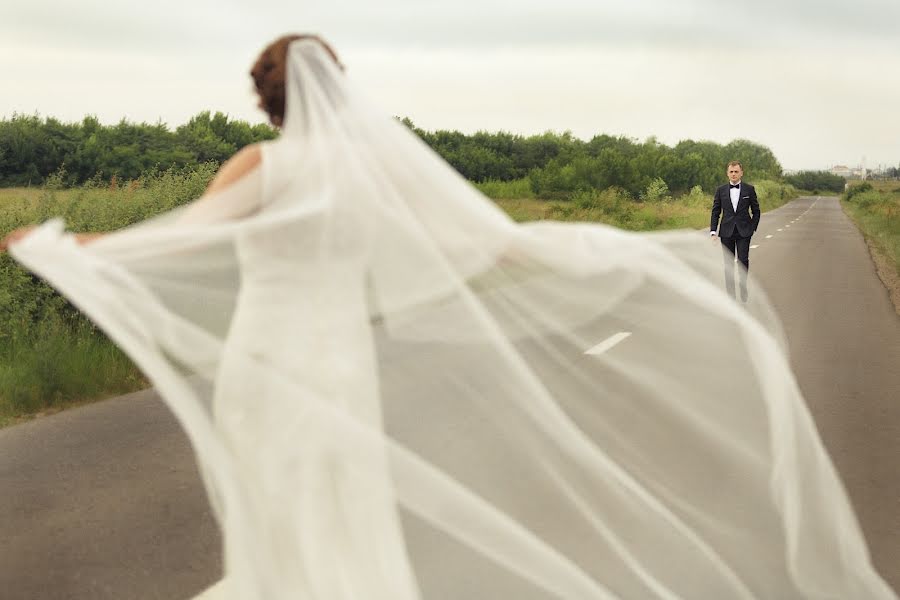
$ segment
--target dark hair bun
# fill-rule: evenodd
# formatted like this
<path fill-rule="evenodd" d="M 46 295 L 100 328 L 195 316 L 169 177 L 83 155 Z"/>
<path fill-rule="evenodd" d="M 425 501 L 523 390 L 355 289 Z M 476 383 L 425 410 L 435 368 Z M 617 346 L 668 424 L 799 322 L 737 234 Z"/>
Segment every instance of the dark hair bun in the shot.
<path fill-rule="evenodd" d="M 301 39 L 314 39 L 320 42 L 339 67 L 343 68 L 332 48 L 317 36 L 308 34 L 293 34 L 280 37 L 268 45 L 262 52 L 251 69 L 250 74 L 254 81 L 255 86 L 260 99 L 260 107 L 268 113 L 272 123 L 278 126 L 283 122 L 285 107 L 285 86 L 287 55 L 287 49 L 291 42 Z"/>

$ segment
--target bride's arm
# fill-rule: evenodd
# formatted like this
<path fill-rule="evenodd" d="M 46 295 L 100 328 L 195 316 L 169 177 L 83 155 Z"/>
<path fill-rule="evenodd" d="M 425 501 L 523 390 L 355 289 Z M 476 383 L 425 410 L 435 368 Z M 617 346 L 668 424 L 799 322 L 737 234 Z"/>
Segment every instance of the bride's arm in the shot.
<path fill-rule="evenodd" d="M 224 163 L 210 183 L 200 200 L 204 200 L 210 195 L 220 191 L 255 169 L 261 163 L 261 150 L 259 144 L 251 144 L 243 148 Z"/>
<path fill-rule="evenodd" d="M 13 230 L 0 240 L 0 252 L 6 251 L 10 245 L 15 243 L 30 234 L 37 226 L 27 226 Z M 83 245 L 99 238 L 105 235 L 105 233 L 95 232 L 91 233 L 77 233 L 73 235 L 78 243 Z"/>
<path fill-rule="evenodd" d="M 254 213 L 258 208 L 258 197 L 253 195 L 255 202 L 244 193 L 232 194 L 225 193 L 228 188 L 235 188 L 259 166 L 262 160 L 261 144 L 252 144 L 243 148 L 222 165 L 202 196 L 184 208 L 175 222 L 181 224 L 236 220 Z"/>
<path fill-rule="evenodd" d="M 20 240 L 30 233 L 34 228 L 34 226 L 29 226 L 16 229 L 9 233 L 0 240 L 0 252 L 6 251 L 10 245 Z"/>

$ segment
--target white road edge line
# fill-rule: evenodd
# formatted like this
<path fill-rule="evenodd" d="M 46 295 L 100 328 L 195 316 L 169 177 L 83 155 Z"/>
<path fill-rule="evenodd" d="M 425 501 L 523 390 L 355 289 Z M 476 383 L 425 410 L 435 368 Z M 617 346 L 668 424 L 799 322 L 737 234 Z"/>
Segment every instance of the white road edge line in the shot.
<path fill-rule="evenodd" d="M 597 355 L 604 353 L 612 348 L 631 335 L 631 332 L 619 332 L 586 351 L 584 354 Z"/>

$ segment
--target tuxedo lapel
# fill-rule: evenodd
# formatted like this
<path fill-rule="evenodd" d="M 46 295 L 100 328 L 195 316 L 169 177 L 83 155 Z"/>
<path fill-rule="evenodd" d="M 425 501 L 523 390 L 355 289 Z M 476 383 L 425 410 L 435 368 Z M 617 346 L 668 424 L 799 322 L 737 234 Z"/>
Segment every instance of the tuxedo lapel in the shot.
<path fill-rule="evenodd" d="M 724 188 L 724 195 L 725 199 L 724 204 L 726 208 L 733 216 L 736 212 L 732 203 L 731 198 L 730 188 L 730 184 L 727 184 Z"/>

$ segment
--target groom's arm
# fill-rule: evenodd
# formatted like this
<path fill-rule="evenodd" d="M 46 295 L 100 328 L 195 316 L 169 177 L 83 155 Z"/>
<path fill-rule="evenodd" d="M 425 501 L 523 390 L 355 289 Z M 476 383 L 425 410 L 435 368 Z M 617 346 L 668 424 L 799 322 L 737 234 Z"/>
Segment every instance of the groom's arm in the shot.
<path fill-rule="evenodd" d="M 761 213 L 756 192 L 754 187 L 750 187 L 750 205 L 752 216 L 753 234 L 756 231 L 759 225 L 761 217 Z"/>
<path fill-rule="evenodd" d="M 714 200 L 711 215 L 710 236 L 715 235 L 718 227 L 718 223 L 722 208 L 721 207 L 721 202 L 719 193 L 719 189 L 717 189 L 714 194 Z"/>

